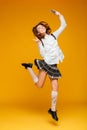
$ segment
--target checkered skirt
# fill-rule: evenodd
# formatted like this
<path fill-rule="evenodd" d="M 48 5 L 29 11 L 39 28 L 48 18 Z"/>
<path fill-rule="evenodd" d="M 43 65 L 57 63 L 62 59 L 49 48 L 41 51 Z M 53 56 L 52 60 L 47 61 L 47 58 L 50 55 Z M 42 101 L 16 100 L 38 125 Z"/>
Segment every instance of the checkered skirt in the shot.
<path fill-rule="evenodd" d="M 57 79 L 61 77 L 62 76 L 58 68 L 57 69 L 57 64 L 49 65 L 43 60 L 37 59 L 35 59 L 34 62 L 35 64 L 39 70 L 43 70 L 47 73 L 49 77 L 53 79 Z"/>

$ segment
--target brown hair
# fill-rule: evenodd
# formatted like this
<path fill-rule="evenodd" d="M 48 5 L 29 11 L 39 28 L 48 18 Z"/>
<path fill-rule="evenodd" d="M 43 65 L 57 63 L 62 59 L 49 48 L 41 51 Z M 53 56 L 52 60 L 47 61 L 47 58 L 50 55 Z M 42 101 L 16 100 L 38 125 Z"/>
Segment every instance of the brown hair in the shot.
<path fill-rule="evenodd" d="M 38 34 L 37 27 L 39 25 L 43 25 L 46 29 L 46 33 L 49 34 L 51 33 L 51 29 L 48 24 L 49 23 L 47 23 L 43 21 L 39 22 L 36 26 L 34 26 L 32 30 L 34 34 L 37 38 L 41 40 L 41 38 L 43 38 L 45 37 L 40 34 Z"/>

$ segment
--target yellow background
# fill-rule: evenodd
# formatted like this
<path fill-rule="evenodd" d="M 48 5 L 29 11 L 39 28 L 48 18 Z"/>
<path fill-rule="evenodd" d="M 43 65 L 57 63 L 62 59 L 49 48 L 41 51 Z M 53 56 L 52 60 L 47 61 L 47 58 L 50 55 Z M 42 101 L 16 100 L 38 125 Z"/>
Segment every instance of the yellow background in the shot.
<path fill-rule="evenodd" d="M 50 9 L 55 9 L 61 12 L 64 16 L 67 23 L 67 27 L 64 31 L 59 38 L 59 44 L 63 51 L 65 55 L 65 58 L 63 63 L 59 65 L 59 69 L 60 69 L 63 76 L 62 79 L 59 79 L 59 96 L 58 103 L 66 104 L 67 103 L 87 103 L 87 47 L 86 34 L 87 14 L 86 16 L 87 1 L 85 0 L 42 0 L 44 1 L 38 0 L 1 0 L 0 3 L 0 104 L 24 105 L 28 105 L 30 104 L 35 106 L 40 104 L 43 105 L 43 104 L 48 107 L 48 103 L 50 106 L 50 99 L 51 87 L 50 82 L 48 77 L 43 88 L 41 89 L 37 89 L 28 73 L 21 65 L 22 62 L 32 62 L 36 58 L 40 58 L 37 46 L 35 42 L 33 40 L 34 37 L 32 33 L 32 27 L 38 23 L 38 22 L 43 20 L 49 23 L 53 31 L 58 27 L 59 27 L 59 21 L 57 17 L 50 13 Z M 33 68 L 36 73 L 38 73 L 38 72 L 35 66 Z"/>

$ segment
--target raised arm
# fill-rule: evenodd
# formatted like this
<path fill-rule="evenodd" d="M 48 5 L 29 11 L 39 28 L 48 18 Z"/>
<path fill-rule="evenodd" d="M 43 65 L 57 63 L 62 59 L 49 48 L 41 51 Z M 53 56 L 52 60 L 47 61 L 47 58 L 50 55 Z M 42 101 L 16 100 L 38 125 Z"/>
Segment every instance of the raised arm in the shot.
<path fill-rule="evenodd" d="M 58 38 L 58 37 L 66 27 L 67 25 L 65 20 L 62 14 L 61 15 L 58 11 L 52 10 L 51 11 L 51 12 L 59 17 L 60 23 L 60 27 L 54 32 L 53 33 L 56 38 Z"/>

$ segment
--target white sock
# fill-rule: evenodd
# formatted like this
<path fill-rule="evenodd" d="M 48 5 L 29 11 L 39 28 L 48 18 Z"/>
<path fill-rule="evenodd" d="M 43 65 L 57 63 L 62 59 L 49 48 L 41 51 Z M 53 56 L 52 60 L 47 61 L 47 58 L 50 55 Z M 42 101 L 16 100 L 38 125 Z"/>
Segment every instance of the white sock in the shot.
<path fill-rule="evenodd" d="M 51 105 L 51 109 L 52 111 L 56 111 L 56 106 L 58 93 L 57 91 L 52 91 L 51 94 L 52 101 Z"/>
<path fill-rule="evenodd" d="M 29 72 L 35 84 L 36 83 L 38 82 L 38 78 L 32 69 L 33 68 L 29 68 L 29 66 L 27 69 Z"/>

